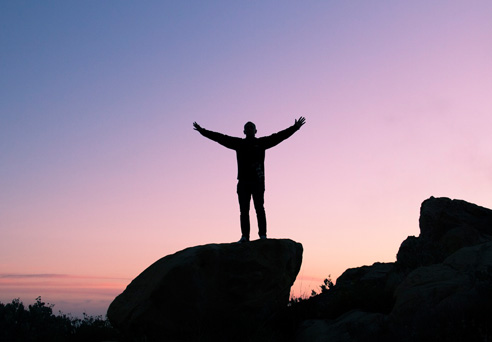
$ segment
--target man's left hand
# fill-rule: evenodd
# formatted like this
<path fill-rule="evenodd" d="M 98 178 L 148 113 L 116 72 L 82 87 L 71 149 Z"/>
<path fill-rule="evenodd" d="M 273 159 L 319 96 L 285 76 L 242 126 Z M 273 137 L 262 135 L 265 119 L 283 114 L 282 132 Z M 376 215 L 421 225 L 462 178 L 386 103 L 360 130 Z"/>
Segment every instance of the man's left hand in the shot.
<path fill-rule="evenodd" d="M 306 120 L 305 118 L 301 116 L 300 118 L 295 120 L 295 122 L 294 126 L 298 129 L 305 124 L 305 120 Z"/>

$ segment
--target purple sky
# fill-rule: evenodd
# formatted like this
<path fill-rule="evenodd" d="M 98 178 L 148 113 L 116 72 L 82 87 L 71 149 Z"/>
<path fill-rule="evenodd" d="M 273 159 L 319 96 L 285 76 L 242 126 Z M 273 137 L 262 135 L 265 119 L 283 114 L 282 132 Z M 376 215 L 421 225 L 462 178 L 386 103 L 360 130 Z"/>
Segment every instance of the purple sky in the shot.
<path fill-rule="evenodd" d="M 159 258 L 194 245 L 237 241 L 240 236 L 234 152 L 206 139 L 191 129 L 194 120 L 208 129 L 239 137 L 245 122 L 255 121 L 260 137 L 288 127 L 302 114 L 308 123 L 292 137 L 266 153 L 266 207 L 270 238 L 290 238 L 304 244 L 304 264 L 293 290 L 296 295 L 308 295 L 330 273 L 334 281 L 346 268 L 394 260 L 399 246 L 408 235 L 418 235 L 419 204 L 429 196 L 458 198 L 492 208 L 492 2 L 488 1 L 164 1 L 0 2 L 0 302 L 19 297 L 28 304 L 40 295 L 65 313 L 105 314 L 108 304 L 134 277 Z"/>

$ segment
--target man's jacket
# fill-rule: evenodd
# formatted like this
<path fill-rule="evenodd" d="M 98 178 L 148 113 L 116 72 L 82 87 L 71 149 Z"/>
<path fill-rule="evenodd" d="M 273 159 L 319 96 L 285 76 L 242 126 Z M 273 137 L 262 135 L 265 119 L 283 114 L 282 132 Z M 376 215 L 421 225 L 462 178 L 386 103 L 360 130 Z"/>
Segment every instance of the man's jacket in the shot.
<path fill-rule="evenodd" d="M 248 182 L 264 182 L 264 170 L 265 150 L 275 146 L 295 133 L 298 129 L 294 125 L 286 129 L 268 136 L 259 138 L 253 137 L 240 138 L 228 136 L 220 133 L 207 130 L 202 128 L 199 132 L 204 136 L 226 147 L 236 151 L 238 171 L 238 180 Z"/>

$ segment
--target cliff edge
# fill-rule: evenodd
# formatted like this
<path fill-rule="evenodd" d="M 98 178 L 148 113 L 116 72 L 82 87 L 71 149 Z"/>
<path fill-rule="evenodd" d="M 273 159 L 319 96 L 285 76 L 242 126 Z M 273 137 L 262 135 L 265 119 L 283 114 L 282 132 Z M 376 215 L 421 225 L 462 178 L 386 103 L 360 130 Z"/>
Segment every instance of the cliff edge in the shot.
<path fill-rule="evenodd" d="M 287 239 L 270 239 L 254 241 L 242 244 L 211 244 L 189 248 L 164 257 L 152 264 L 131 282 L 123 293 L 116 297 L 108 309 L 108 318 L 114 326 L 133 339 L 156 340 L 162 341 L 170 339 L 187 340 L 202 340 L 213 337 L 217 340 L 230 338 L 241 340 L 246 336 L 254 335 L 255 331 L 262 329 L 265 323 L 272 319 L 287 306 L 291 288 L 301 267 L 303 249 L 301 244 Z"/>

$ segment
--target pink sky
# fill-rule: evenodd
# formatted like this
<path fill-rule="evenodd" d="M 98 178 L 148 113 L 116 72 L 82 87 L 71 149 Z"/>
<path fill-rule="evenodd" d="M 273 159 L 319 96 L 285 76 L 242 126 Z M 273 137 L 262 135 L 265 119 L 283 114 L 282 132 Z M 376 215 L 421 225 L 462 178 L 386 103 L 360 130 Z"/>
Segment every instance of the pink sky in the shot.
<path fill-rule="evenodd" d="M 134 2 L 32 3 L 1 2 L 0 8 L 0 206 L 0 301 L 6 303 L 19 296 L 28 305 L 39 295 L 65 313 L 104 314 L 110 302 L 135 277 L 155 260 L 190 246 L 237 241 L 240 236 L 234 152 L 200 136 L 191 127 L 195 120 L 205 128 L 240 137 L 245 121 L 255 121 L 260 137 L 291 126 L 300 114 L 308 118 L 305 126 L 289 139 L 266 153 L 266 206 L 269 238 L 290 238 L 304 245 L 304 261 L 293 293 L 309 295 L 330 273 L 333 280 L 349 267 L 394 261 L 401 242 L 409 235 L 418 235 L 419 204 L 430 196 L 460 198 L 492 209 L 492 26 L 490 1 L 416 1 L 207 2 L 150 2 L 143 5 Z"/>

